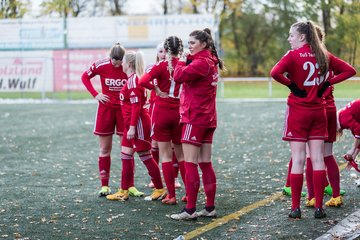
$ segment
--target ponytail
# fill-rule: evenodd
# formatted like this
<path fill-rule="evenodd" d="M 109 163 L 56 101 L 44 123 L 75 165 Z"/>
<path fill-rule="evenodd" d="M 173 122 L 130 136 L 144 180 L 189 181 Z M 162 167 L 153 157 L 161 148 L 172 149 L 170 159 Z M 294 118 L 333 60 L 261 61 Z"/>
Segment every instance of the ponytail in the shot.
<path fill-rule="evenodd" d="M 226 70 L 223 60 L 220 58 L 219 58 L 215 44 L 211 34 L 211 30 L 208 28 L 206 28 L 202 30 L 196 30 L 190 33 L 190 36 L 192 36 L 196 39 L 200 41 L 201 43 L 204 42 L 206 43 L 206 48 L 208 48 L 211 52 L 213 56 L 215 56 L 218 61 L 219 68 L 222 70 Z"/>
<path fill-rule="evenodd" d="M 311 49 L 314 53 L 316 58 L 317 63 L 319 66 L 320 71 L 320 75 L 324 75 L 328 72 L 329 66 L 329 61 L 326 47 L 322 41 L 324 37 L 325 36 L 319 36 L 318 31 L 315 24 L 311 21 L 306 21 L 308 22 L 299 22 L 292 25 L 292 27 L 296 27 L 299 33 L 305 35 L 307 43 L 310 45 Z"/>
<path fill-rule="evenodd" d="M 173 56 L 177 56 L 176 57 L 182 53 L 183 51 L 183 45 L 182 41 L 179 37 L 175 36 L 169 36 L 169 37 L 165 39 L 164 46 L 164 48 L 166 52 L 166 59 L 168 63 L 168 69 L 170 76 L 170 81 L 172 78 L 172 73 L 174 70 L 174 66 L 172 66 L 172 62 Z"/>
<path fill-rule="evenodd" d="M 140 78 L 144 73 L 144 60 L 143 53 L 140 51 L 136 52 L 132 51 L 130 51 L 126 53 L 124 58 L 126 63 L 127 63 L 132 70 L 135 71 L 136 75 Z"/>
<path fill-rule="evenodd" d="M 139 51 L 136 52 L 135 61 L 135 71 L 138 77 L 140 78 L 144 73 L 144 57 L 143 52 Z"/>

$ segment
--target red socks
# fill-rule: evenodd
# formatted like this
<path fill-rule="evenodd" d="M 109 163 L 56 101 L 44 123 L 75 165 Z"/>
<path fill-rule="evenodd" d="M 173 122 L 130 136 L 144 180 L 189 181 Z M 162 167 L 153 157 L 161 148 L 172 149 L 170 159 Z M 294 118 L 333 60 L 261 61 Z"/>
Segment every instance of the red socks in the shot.
<path fill-rule="evenodd" d="M 214 207 L 215 205 L 216 185 L 216 176 L 211 162 L 208 162 L 204 163 L 199 163 L 199 166 L 202 171 L 202 179 L 206 196 L 206 202 L 205 206 L 208 207 Z"/>
<path fill-rule="evenodd" d="M 186 188 L 185 186 L 187 198 L 186 209 L 192 209 L 196 208 L 196 204 L 198 192 L 200 184 L 200 179 L 197 164 L 192 163 L 188 162 L 185 162 L 186 174 L 186 182 L 185 180 Z"/>
<path fill-rule="evenodd" d="M 337 163 L 333 155 L 332 155 L 324 158 L 324 160 L 327 170 L 328 177 L 333 191 L 332 197 L 335 197 L 333 198 L 340 196 L 340 177 L 339 168 Z M 325 184 L 326 187 L 329 184 Z"/>
<path fill-rule="evenodd" d="M 151 178 L 152 182 L 153 182 L 156 189 L 162 189 L 163 187 L 159 166 L 153 158 L 151 154 L 145 154 L 140 156 L 139 155 L 140 160 L 144 163 L 148 171 L 148 173 Z"/>
<path fill-rule="evenodd" d="M 174 177 L 177 178 L 178 176 L 179 168 L 178 161 L 176 157 L 174 150 L 173 152 L 172 161 L 173 165 Z"/>
<path fill-rule="evenodd" d="M 314 193 L 313 176 L 313 172 L 312 163 L 310 158 L 307 158 L 306 163 L 306 182 L 308 195 L 307 196 L 308 200 L 312 200 L 310 199 L 314 198 Z"/>
<path fill-rule="evenodd" d="M 123 190 L 127 190 L 132 186 L 134 178 L 133 156 L 122 152 L 121 154 L 122 166 L 121 185 L 121 189 Z"/>
<path fill-rule="evenodd" d="M 175 180 L 173 168 L 173 162 L 162 162 L 162 169 L 165 182 L 168 192 L 170 198 L 175 197 Z"/>
<path fill-rule="evenodd" d="M 98 160 L 99 176 L 101 181 L 101 185 L 104 186 L 109 186 L 110 170 L 111 162 L 111 158 L 110 156 L 107 156 L 103 157 L 99 157 Z"/>
<path fill-rule="evenodd" d="M 326 171 L 324 170 L 314 170 L 313 173 L 314 191 L 316 204 L 315 202 L 315 208 L 322 208 L 324 192 L 326 175 Z"/>
<path fill-rule="evenodd" d="M 292 195 L 292 207 L 291 207 L 293 210 L 297 208 L 300 208 L 301 190 L 302 190 L 303 182 L 303 174 L 290 174 L 291 187 Z"/>
<path fill-rule="evenodd" d="M 178 162 L 180 173 L 184 184 L 184 186 L 186 182 L 185 180 L 186 176 L 185 161 L 183 161 L 179 162 L 181 161 Z"/>

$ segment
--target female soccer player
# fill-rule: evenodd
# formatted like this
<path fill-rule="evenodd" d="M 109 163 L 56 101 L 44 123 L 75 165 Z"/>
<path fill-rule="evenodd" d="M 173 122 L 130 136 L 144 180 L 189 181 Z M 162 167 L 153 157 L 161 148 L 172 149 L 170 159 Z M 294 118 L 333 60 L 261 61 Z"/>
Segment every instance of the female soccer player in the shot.
<path fill-rule="evenodd" d="M 288 51 L 273 68 L 270 75 L 277 81 L 289 87 L 291 91 L 288 97 L 285 126 L 283 134 L 283 140 L 289 141 L 291 150 L 292 160 L 293 161 L 290 178 L 292 195 L 292 204 L 291 211 L 289 215 L 290 218 L 301 218 L 300 202 L 300 198 L 303 182 L 303 170 L 306 157 L 306 142 L 308 142 L 310 155 L 313 168 L 313 175 L 315 202 L 315 218 L 325 218 L 326 214 L 322 207 L 326 174 L 324 160 L 324 140 L 327 136 L 326 123 L 325 103 L 322 95 L 329 86 L 342 81 L 352 76 L 356 71 L 350 71 L 338 72 L 338 74 L 329 78 L 329 68 L 333 69 L 335 66 L 345 64 L 327 51 L 324 44 L 320 40 L 314 25 L 311 21 L 305 22 L 297 22 L 291 26 L 288 39 L 292 50 Z"/>
<path fill-rule="evenodd" d="M 334 87 L 330 86 L 323 95 L 326 103 L 327 128 L 328 136 L 325 141 L 324 146 L 324 161 L 326 168 L 328 177 L 331 184 L 325 178 L 325 188 L 324 193 L 328 194 L 333 197 L 330 201 L 326 202 L 326 206 L 340 206 L 343 204 L 342 199 L 339 195 L 343 195 L 346 191 L 340 190 L 340 176 L 339 169 L 333 154 L 333 144 L 336 140 L 336 107 L 334 98 L 333 93 Z M 310 157 L 308 148 L 307 146 L 306 171 L 306 180 L 308 192 L 306 203 L 306 207 L 314 207 L 315 203 L 313 183 L 313 171 Z M 290 179 L 292 161 L 290 160 L 288 173 L 286 185 L 283 190 L 283 194 L 291 196 Z M 325 41 L 325 34 L 319 25 L 315 25 L 316 30 L 320 40 L 324 43 Z M 335 69 L 334 68 L 335 72 L 340 72 L 345 70 L 339 69 Z M 334 73 L 331 68 L 330 70 L 331 78 Z M 305 196 L 305 192 L 301 192 L 301 196 Z M 346 64 L 341 66 L 347 66 Z"/>
<path fill-rule="evenodd" d="M 183 87 L 180 98 L 180 111 L 181 117 L 180 121 L 183 125 L 182 130 L 182 145 L 184 154 L 186 174 L 185 185 L 187 199 L 187 203 L 183 211 L 177 214 L 173 214 L 169 217 L 176 220 L 185 220 L 196 219 L 198 216 L 203 217 L 216 217 L 215 205 L 216 183 L 216 176 L 212 165 L 211 154 L 213 135 L 217 125 L 216 105 L 215 101 L 218 78 L 218 66 L 223 69 L 223 62 L 218 56 L 210 30 L 206 28 L 203 30 L 196 30 L 190 33 L 188 44 L 191 55 L 188 56 L 183 54 L 175 68 L 174 77 L 175 82 L 182 83 Z M 196 212 L 196 204 L 200 181 L 198 167 L 199 166 L 202 172 L 202 178 L 206 199 L 205 207 L 201 212 Z"/>
<path fill-rule="evenodd" d="M 150 71 L 152 68 L 154 66 L 161 61 L 165 60 L 166 55 L 163 43 L 161 43 L 157 45 L 156 61 L 154 65 L 151 65 L 146 68 L 146 72 Z M 152 155 L 155 161 L 159 164 L 159 148 L 157 142 L 153 139 L 152 138 L 151 143 L 152 146 L 151 151 Z M 149 110 L 150 118 L 152 118 L 153 108 L 156 96 L 156 94 L 155 90 L 153 90 L 150 92 L 150 96 L 148 101 L 149 103 Z M 150 181 L 149 185 L 148 186 L 152 188 L 154 187 L 154 184 Z M 153 85 L 155 83 L 156 85 L 156 81 L 153 81 Z"/>
<path fill-rule="evenodd" d="M 98 162 L 101 184 L 102 186 L 98 194 L 101 197 L 105 196 L 111 193 L 109 186 L 111 160 L 112 138 L 116 127 L 116 133 L 119 137 L 121 142 L 123 131 L 123 118 L 120 104 L 119 95 L 120 91 L 123 87 L 127 79 L 127 75 L 125 74 L 121 65 L 125 50 L 123 46 L 118 42 L 111 47 L 109 57 L 99 60 L 92 64 L 90 68 L 82 74 L 82 80 L 83 83 L 89 92 L 98 102 L 98 106 L 94 130 L 94 134 L 99 136 L 100 153 L 99 154 Z M 102 92 L 97 92 L 91 83 L 91 79 L 97 75 L 99 74 L 102 88 Z M 132 177 L 131 183 L 130 194 L 134 196 L 141 196 L 144 194 L 138 191 L 134 186 L 134 181 Z"/>
<path fill-rule="evenodd" d="M 354 137 L 354 141 L 352 146 L 349 151 L 345 154 L 344 158 L 351 161 L 355 160 L 360 150 L 360 99 L 356 99 L 349 103 L 344 108 L 340 109 L 337 113 L 337 131 L 339 135 L 343 135 L 342 134 L 343 129 L 349 129 Z"/>
<path fill-rule="evenodd" d="M 120 99 L 124 121 L 124 129 L 125 137 L 123 137 L 121 150 L 122 160 L 122 166 L 121 187 L 117 193 L 107 196 L 108 200 L 126 201 L 129 197 L 129 189 L 131 186 L 132 177 L 134 174 L 133 159 L 134 152 L 138 153 L 140 160 L 144 163 L 153 182 L 155 187 L 151 196 L 147 197 L 146 199 L 154 200 L 161 199 L 166 196 L 166 191 L 163 187 L 159 167 L 153 158 L 150 151 L 151 147 L 150 138 L 150 119 L 148 111 L 144 106 L 147 100 L 145 89 L 138 84 L 138 78 L 142 76 L 144 71 L 144 60 L 141 52 L 129 52 L 124 55 L 124 60 L 122 64 L 124 71 L 129 75 L 125 85 L 120 92 Z"/>
<path fill-rule="evenodd" d="M 173 76 L 174 67 L 178 62 L 178 56 L 183 52 L 183 45 L 181 39 L 175 36 L 171 36 L 166 39 L 164 45 L 167 60 L 159 62 L 155 65 L 139 80 L 139 84 L 151 90 L 155 90 L 157 95 L 154 103 L 152 117 L 152 139 L 156 141 L 159 147 L 162 164 L 162 169 L 164 178 L 168 191 L 168 195 L 161 201 L 165 204 L 172 205 L 176 205 L 175 180 L 173 165 L 173 155 L 172 142 L 179 165 L 181 174 L 185 179 L 185 169 L 181 144 L 181 127 L 179 123 L 180 119 L 179 109 L 181 84 L 174 81 Z M 156 85 L 152 83 L 156 80 Z"/>

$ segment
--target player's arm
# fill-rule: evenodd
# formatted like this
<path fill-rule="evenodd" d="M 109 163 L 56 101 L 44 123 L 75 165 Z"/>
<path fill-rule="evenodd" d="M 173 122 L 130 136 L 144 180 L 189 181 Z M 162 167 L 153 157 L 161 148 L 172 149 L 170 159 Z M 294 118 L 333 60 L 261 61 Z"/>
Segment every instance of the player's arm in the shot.
<path fill-rule="evenodd" d="M 285 73 L 289 72 L 289 65 L 291 61 L 292 63 L 291 56 L 291 52 L 289 52 L 283 56 L 280 60 L 273 68 L 270 73 L 273 79 L 282 84 L 288 87 L 293 94 L 297 97 L 304 98 L 308 95 L 307 94 L 305 90 L 298 87 L 295 82 L 288 78 L 288 74 Z"/>
<path fill-rule="evenodd" d="M 146 89 L 153 90 L 155 86 L 154 87 L 153 81 L 154 77 L 149 73 L 145 73 L 139 80 L 139 85 L 145 87 Z"/>
<path fill-rule="evenodd" d="M 197 80 L 208 75 L 210 68 L 209 64 L 208 63 L 205 59 L 194 59 L 190 64 L 186 65 L 186 59 L 182 61 L 180 59 L 175 68 L 174 75 L 173 77 L 175 82 L 179 83 L 196 81 Z"/>
<path fill-rule="evenodd" d="M 91 81 L 91 79 L 97 75 L 99 75 L 98 70 L 96 67 L 95 62 L 88 70 L 83 73 L 81 78 L 84 85 L 88 91 L 94 98 L 100 102 L 104 103 L 110 101 L 109 97 L 107 95 L 100 93 L 97 92 L 94 87 Z"/>
<path fill-rule="evenodd" d="M 289 68 L 288 66 L 291 61 L 291 54 L 289 50 L 281 59 L 280 59 L 272 69 L 270 72 L 271 77 L 278 82 L 286 86 L 290 86 L 292 82 L 290 79 L 285 76 L 285 73 L 289 72 Z"/>
<path fill-rule="evenodd" d="M 345 80 L 355 75 L 357 73 L 356 72 L 355 68 L 351 66 L 351 65 L 339 58 L 338 58 L 331 54 L 329 54 L 329 67 L 334 73 L 334 77 L 333 77 L 327 81 L 331 84 L 330 85 L 336 84 Z"/>
<path fill-rule="evenodd" d="M 141 111 L 141 91 L 137 88 L 133 89 L 130 90 L 134 93 L 131 97 L 130 95 L 130 101 L 132 109 L 131 112 L 131 116 L 130 125 L 129 129 L 127 133 L 127 139 L 133 139 L 135 136 L 136 128 L 138 121 L 140 117 Z"/>
<path fill-rule="evenodd" d="M 88 70 L 83 73 L 81 79 L 84 85 L 90 94 L 95 98 L 98 94 L 98 93 L 93 86 L 91 80 L 94 76 L 98 75 L 97 70 L 95 66 L 95 64 L 93 64 Z"/>

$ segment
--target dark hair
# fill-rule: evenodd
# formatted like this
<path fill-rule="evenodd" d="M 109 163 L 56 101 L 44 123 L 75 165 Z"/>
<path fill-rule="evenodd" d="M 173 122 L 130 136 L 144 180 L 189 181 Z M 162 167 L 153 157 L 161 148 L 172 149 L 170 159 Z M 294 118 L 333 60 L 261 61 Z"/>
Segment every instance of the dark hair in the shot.
<path fill-rule="evenodd" d="M 125 52 L 125 48 L 118 42 L 114 44 L 110 50 L 110 58 L 112 59 L 119 60 L 123 60 L 123 59 Z"/>
<path fill-rule="evenodd" d="M 315 54 L 316 60 L 319 66 L 320 71 L 320 75 L 325 75 L 329 68 L 329 61 L 326 47 L 325 46 L 321 40 L 319 36 L 318 31 L 314 23 L 310 21 L 306 21 L 308 22 L 298 22 L 292 25 L 292 27 L 295 27 L 300 34 L 304 34 L 307 42 L 310 45 L 311 49 Z"/>
<path fill-rule="evenodd" d="M 175 36 L 170 36 L 166 38 L 164 42 L 164 48 L 166 52 L 166 56 L 168 63 L 168 70 L 171 77 L 174 68 L 172 65 L 172 58 L 173 56 L 177 56 L 183 52 L 183 43 L 181 39 L 179 37 Z"/>
<path fill-rule="evenodd" d="M 217 58 L 219 66 L 219 67 L 222 71 L 224 68 L 224 64 L 222 60 L 222 59 L 219 58 L 218 55 L 214 41 L 211 35 L 211 30 L 208 28 L 203 29 L 205 30 L 196 30 L 190 33 L 190 36 L 192 36 L 196 39 L 200 41 L 202 43 L 206 43 L 206 47 L 204 48 L 210 49 L 210 50 L 215 57 Z"/>

